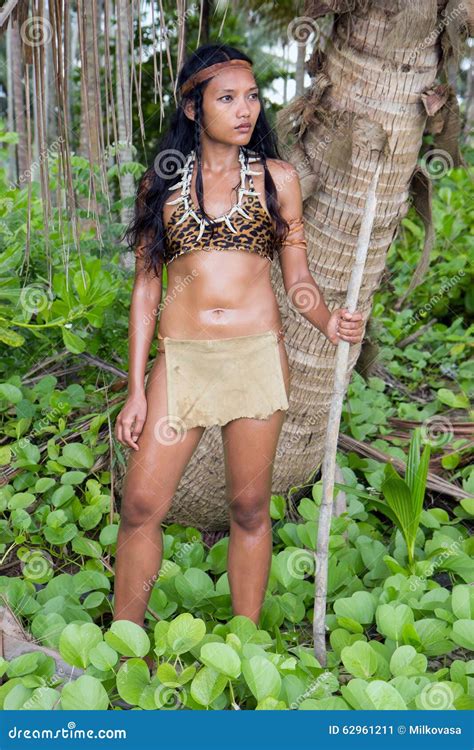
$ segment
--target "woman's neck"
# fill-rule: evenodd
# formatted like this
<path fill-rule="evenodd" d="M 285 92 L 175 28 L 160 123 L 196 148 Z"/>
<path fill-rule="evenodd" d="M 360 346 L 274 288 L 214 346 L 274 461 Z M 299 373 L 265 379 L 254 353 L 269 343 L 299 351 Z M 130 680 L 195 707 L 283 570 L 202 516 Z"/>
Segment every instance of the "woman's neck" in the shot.
<path fill-rule="evenodd" d="M 239 150 L 239 145 L 225 144 L 202 138 L 201 143 L 201 168 L 209 173 L 222 174 L 234 169 L 238 166 Z"/>

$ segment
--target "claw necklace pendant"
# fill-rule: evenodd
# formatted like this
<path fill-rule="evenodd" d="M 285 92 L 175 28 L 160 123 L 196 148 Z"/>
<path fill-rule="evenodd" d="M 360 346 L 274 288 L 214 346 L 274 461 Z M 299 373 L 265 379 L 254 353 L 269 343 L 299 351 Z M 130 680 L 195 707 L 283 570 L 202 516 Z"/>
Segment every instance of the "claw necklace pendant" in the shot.
<path fill-rule="evenodd" d="M 176 226 L 185 221 L 189 215 L 201 226 L 196 240 L 200 240 L 206 228 L 211 223 L 204 217 L 198 216 L 190 199 L 190 189 L 194 163 L 196 157 L 194 149 L 189 154 L 183 167 L 176 172 L 182 174 L 180 181 L 169 188 L 170 191 L 181 186 L 181 194 L 177 199 L 167 202 L 167 205 L 173 205 L 183 201 L 185 210 L 180 219 L 176 222 Z M 250 176 L 250 184 L 252 189 L 248 190 L 245 186 L 245 179 L 247 175 L 257 175 L 260 173 L 250 170 L 246 162 L 243 147 L 239 147 L 239 152 L 240 174 L 240 183 L 238 191 L 238 201 L 231 208 L 228 212 L 214 219 L 215 222 L 224 222 L 233 233 L 238 233 L 231 221 L 231 216 L 235 213 L 239 213 L 246 218 L 251 218 L 244 209 L 242 203 L 244 195 L 258 195 L 253 184 L 252 178 Z M 248 162 L 257 161 L 258 157 L 249 157 Z"/>

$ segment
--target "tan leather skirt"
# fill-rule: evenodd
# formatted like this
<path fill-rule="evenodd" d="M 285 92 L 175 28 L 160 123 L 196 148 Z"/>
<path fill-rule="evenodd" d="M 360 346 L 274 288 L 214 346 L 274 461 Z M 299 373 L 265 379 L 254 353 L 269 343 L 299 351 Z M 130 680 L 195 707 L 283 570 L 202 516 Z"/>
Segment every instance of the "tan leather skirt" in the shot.
<path fill-rule="evenodd" d="M 206 340 L 159 337 L 164 346 L 165 362 L 167 379 L 168 424 L 179 432 L 197 426 L 223 425 L 234 419 L 246 417 L 266 420 L 275 410 L 287 410 L 289 406 L 279 352 L 279 340 L 284 336 L 281 328 L 278 334 L 271 330 L 260 333 L 235 337 Z"/>

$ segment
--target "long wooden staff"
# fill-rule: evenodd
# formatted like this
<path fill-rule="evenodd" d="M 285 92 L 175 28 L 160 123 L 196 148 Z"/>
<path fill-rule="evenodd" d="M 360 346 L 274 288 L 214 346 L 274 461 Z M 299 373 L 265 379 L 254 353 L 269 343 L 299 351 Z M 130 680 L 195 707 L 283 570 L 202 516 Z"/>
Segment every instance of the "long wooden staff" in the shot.
<path fill-rule="evenodd" d="M 326 667 L 326 648 L 325 625 L 327 590 L 328 548 L 331 523 L 337 446 L 343 399 L 345 394 L 345 385 L 350 344 L 342 339 L 338 344 L 336 357 L 334 387 L 330 408 L 327 426 L 324 455 L 322 464 L 323 494 L 320 510 L 318 528 L 316 560 L 314 614 L 313 619 L 314 653 L 321 665 Z M 354 265 L 350 276 L 345 305 L 351 314 L 356 310 L 376 209 L 376 192 L 381 166 L 379 162 L 369 187 L 359 233 Z"/>

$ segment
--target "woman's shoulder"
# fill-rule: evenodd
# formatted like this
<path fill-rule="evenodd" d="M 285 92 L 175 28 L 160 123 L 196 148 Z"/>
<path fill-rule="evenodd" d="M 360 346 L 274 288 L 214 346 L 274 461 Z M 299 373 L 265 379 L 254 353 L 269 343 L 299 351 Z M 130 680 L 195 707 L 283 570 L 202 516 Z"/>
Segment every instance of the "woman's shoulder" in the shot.
<path fill-rule="evenodd" d="M 300 190 L 299 174 L 294 166 L 289 162 L 279 159 L 268 159 L 267 164 L 271 175 L 275 184 L 279 201 L 285 201 L 289 195 Z"/>
<path fill-rule="evenodd" d="M 266 160 L 267 166 L 277 188 L 277 189 L 282 188 L 287 184 L 293 184 L 293 181 L 299 181 L 299 176 L 297 170 L 290 162 L 277 158 L 267 158 Z M 263 172 L 263 165 L 261 160 L 256 154 L 252 157 L 256 160 L 252 166 L 253 170 L 256 166 L 260 168 L 258 171 Z"/>

